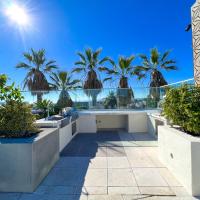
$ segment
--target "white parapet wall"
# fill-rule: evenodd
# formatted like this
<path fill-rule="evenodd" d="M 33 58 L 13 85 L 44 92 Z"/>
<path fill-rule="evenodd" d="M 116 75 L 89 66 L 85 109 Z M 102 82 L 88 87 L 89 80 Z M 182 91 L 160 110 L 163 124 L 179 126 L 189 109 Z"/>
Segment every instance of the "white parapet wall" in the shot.
<path fill-rule="evenodd" d="M 7 139 L 5 138 L 0 139 L 0 192 L 33 192 L 39 185 L 56 163 L 59 158 L 59 133 L 58 129 L 54 128 L 46 128 L 40 133 L 36 136 L 31 138 L 20 138 L 16 139 L 12 138 Z"/>
<path fill-rule="evenodd" d="M 168 126 L 158 126 L 158 134 L 159 154 L 160 160 L 166 165 L 179 181 L 187 190 L 191 195 L 196 196 L 200 196 L 200 138 L 194 137 L 176 129 Z"/>

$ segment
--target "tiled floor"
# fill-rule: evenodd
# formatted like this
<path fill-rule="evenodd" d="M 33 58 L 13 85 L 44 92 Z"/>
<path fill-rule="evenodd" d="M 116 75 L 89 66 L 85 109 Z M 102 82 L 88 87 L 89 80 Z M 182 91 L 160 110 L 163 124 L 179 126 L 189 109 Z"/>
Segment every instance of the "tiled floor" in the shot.
<path fill-rule="evenodd" d="M 170 199 L 179 200 L 183 199 L 185 200 L 196 199 L 189 196 L 185 190 L 162 163 L 159 161 L 157 153 L 157 143 L 153 138 L 146 134 L 130 134 L 123 132 L 114 132 L 112 133 L 84 134 L 77 135 L 71 143 L 65 148 L 61 154 L 61 158 L 53 169 L 35 192 L 31 194 L 19 193 L 0 193 L 0 200 L 132 200 L 136 199 L 153 200 L 161 199 L 166 200 Z"/>

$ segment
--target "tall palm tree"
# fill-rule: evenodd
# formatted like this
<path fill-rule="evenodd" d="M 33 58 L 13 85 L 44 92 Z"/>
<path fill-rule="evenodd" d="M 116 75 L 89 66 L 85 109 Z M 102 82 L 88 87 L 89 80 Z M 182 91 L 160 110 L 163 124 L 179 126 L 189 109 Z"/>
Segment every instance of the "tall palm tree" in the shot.
<path fill-rule="evenodd" d="M 134 71 L 135 75 L 136 73 L 140 79 L 143 78 L 144 78 L 148 75 L 150 75 L 150 96 L 157 101 L 161 100 L 160 99 L 160 88 L 158 87 L 162 86 L 167 85 L 167 82 L 161 72 L 161 70 L 167 70 L 165 71 L 175 70 L 177 69 L 175 60 L 169 59 L 169 54 L 172 52 L 169 50 L 162 54 L 159 52 L 157 48 L 153 48 L 150 52 L 150 58 L 149 58 L 145 55 L 140 55 L 140 56 L 143 61 L 141 66 L 137 66 Z"/>
<path fill-rule="evenodd" d="M 46 76 L 47 73 L 51 73 L 54 69 L 57 69 L 56 63 L 54 60 L 50 60 L 48 61 L 45 55 L 45 50 L 43 49 L 36 51 L 32 49 L 30 53 L 24 53 L 23 55 L 27 62 L 21 62 L 15 67 L 18 68 L 22 68 L 28 71 L 24 80 L 24 89 L 26 86 L 30 90 L 33 95 L 37 95 L 37 100 L 38 102 L 42 100 L 42 98 L 43 92 L 40 91 L 49 91 L 50 89 L 50 87 L 47 79 Z"/>
<path fill-rule="evenodd" d="M 80 73 L 81 71 L 86 78 L 86 79 L 84 82 L 83 87 L 87 95 L 92 97 L 92 105 L 95 106 L 96 104 L 97 95 L 99 94 L 103 86 L 102 82 L 101 81 L 98 77 L 97 72 L 99 69 L 99 67 L 109 59 L 108 57 L 102 58 L 104 59 L 99 59 L 101 51 L 103 50 L 99 49 L 96 49 L 98 50 L 94 51 L 90 48 L 86 48 L 88 49 L 85 49 L 84 53 L 79 52 L 76 54 L 80 57 L 80 61 L 76 62 L 75 65 L 78 66 L 73 71 L 73 72 L 77 72 Z"/>
<path fill-rule="evenodd" d="M 71 107 L 73 104 L 73 102 L 68 92 L 70 90 L 74 89 L 81 88 L 79 84 L 80 82 L 81 81 L 77 79 L 73 80 L 72 79 L 72 75 L 66 71 L 59 71 L 61 72 L 53 73 L 52 74 L 50 77 L 52 81 L 51 85 L 53 89 L 60 90 L 61 90 L 58 101 L 57 100 L 57 105 L 58 109 L 61 109 L 65 107 Z"/>
<path fill-rule="evenodd" d="M 111 64 L 112 65 L 112 69 L 106 68 L 108 67 L 101 67 L 100 70 L 106 72 L 108 76 L 104 81 L 112 80 L 115 79 L 115 80 L 118 79 L 119 81 L 119 88 L 117 93 L 118 93 L 119 102 L 119 106 L 126 106 L 131 103 L 133 96 L 133 92 L 131 88 L 129 88 L 129 86 L 128 81 L 131 76 L 135 75 L 134 72 L 134 67 L 132 64 L 135 58 L 135 56 L 125 57 L 120 56 L 118 60 L 118 61 L 117 65 L 113 60 L 109 59 L 109 61 Z"/>
<path fill-rule="evenodd" d="M 132 64 L 135 58 L 135 56 L 125 57 L 120 56 L 117 64 L 111 59 L 109 59 L 110 64 L 111 62 L 112 68 L 113 69 L 111 69 L 107 67 L 99 67 L 100 71 L 105 71 L 109 77 L 103 80 L 106 81 L 115 79 L 119 79 L 119 88 L 129 88 L 128 84 L 128 80 L 134 73 L 134 66 Z"/>

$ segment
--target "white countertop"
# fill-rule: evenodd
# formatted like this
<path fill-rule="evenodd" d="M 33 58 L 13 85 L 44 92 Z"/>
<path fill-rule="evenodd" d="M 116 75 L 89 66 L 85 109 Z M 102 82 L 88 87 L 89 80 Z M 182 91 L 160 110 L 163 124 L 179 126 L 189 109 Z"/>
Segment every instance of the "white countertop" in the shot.
<path fill-rule="evenodd" d="M 40 126 L 45 127 L 55 127 L 59 128 L 61 124 L 61 120 L 55 121 L 57 120 L 47 120 L 44 118 L 37 120 L 35 123 L 38 127 L 42 127 Z"/>
<path fill-rule="evenodd" d="M 159 110 L 119 110 L 115 109 L 117 110 L 90 110 L 80 111 L 78 112 L 80 116 L 85 115 L 126 115 L 136 113 L 145 113 L 143 112 L 150 113 L 159 113 Z"/>

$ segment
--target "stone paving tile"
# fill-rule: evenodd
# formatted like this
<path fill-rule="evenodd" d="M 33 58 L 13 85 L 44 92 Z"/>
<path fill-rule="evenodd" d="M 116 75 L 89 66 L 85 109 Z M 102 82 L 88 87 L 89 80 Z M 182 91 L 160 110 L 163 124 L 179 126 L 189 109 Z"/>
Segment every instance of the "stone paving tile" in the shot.
<path fill-rule="evenodd" d="M 50 187 L 50 189 L 48 193 L 48 194 L 53 195 L 74 195 L 76 192 L 76 187 L 74 186 L 53 186 L 55 187 Z"/>
<path fill-rule="evenodd" d="M 84 175 L 84 173 L 82 168 L 78 169 L 66 168 L 68 169 L 62 168 L 54 168 L 44 180 L 42 184 L 42 185 L 53 186 L 61 186 L 59 185 L 66 186 L 76 186 L 81 184 L 81 180 L 80 177 L 82 178 Z"/>
<path fill-rule="evenodd" d="M 88 200 L 123 200 L 123 197 L 120 195 L 89 195 L 88 198 Z"/>
<path fill-rule="evenodd" d="M 85 186 L 89 186 L 93 187 L 98 186 L 107 186 L 107 170 L 105 169 L 89 169 L 86 174 L 85 176 L 84 185 Z"/>
<path fill-rule="evenodd" d="M 107 156 L 110 157 L 122 157 L 126 156 L 126 154 L 123 147 L 107 147 Z"/>
<path fill-rule="evenodd" d="M 133 168 L 133 172 L 135 176 L 138 186 L 147 186 L 151 187 L 158 186 L 156 187 L 169 186 L 160 174 L 157 168 Z"/>
<path fill-rule="evenodd" d="M 124 200 L 196 200 L 196 198 L 192 197 L 182 197 L 166 196 L 160 196 L 144 195 L 123 195 Z"/>
<path fill-rule="evenodd" d="M 87 200 L 87 196 L 85 195 L 43 195 L 27 194 L 23 194 L 19 200 Z"/>
<path fill-rule="evenodd" d="M 170 187 L 139 187 L 140 193 L 143 195 L 162 195 L 171 196 L 175 196 L 175 194 L 171 189 Z"/>
<path fill-rule="evenodd" d="M 109 169 L 108 172 L 108 186 L 137 186 L 136 182 L 131 169 Z"/>
<path fill-rule="evenodd" d="M 168 184 L 170 186 L 182 186 L 176 179 L 169 171 L 167 168 L 158 168 L 159 171 L 161 175 L 165 180 Z"/>
<path fill-rule="evenodd" d="M 107 157 L 107 147 L 98 147 L 97 151 L 95 156 L 98 157 Z"/>
<path fill-rule="evenodd" d="M 78 187 L 75 193 L 76 194 L 91 195 L 107 195 L 107 187 L 89 187 L 86 186 L 82 187 Z"/>
<path fill-rule="evenodd" d="M 189 194 L 184 187 L 180 186 L 182 187 L 171 187 L 171 189 L 175 194 L 176 196 L 181 197 L 189 197 L 190 195 Z"/>
<path fill-rule="evenodd" d="M 157 143 L 152 137 L 145 134 L 131 134 L 120 131 L 118 135 L 117 132 L 110 133 L 86 134 L 78 134 L 63 151 L 61 154 L 61 158 L 56 165 L 35 192 L 30 194 L 26 193 L 0 193 L 0 200 L 88 200 L 132 200 L 136 199 L 155 200 L 188 200 L 199 199 L 190 196 L 186 191 L 161 162 L 158 158 L 158 148 L 156 147 Z M 175 195 L 178 197 L 170 196 L 161 196 L 166 194 Z M 152 195 L 141 195 L 147 193 Z"/>
<path fill-rule="evenodd" d="M 154 196 L 150 195 L 123 195 L 123 199 L 126 200 L 156 200 L 158 199 Z"/>
<path fill-rule="evenodd" d="M 107 157 L 108 162 L 108 166 L 109 170 L 111 168 L 129 168 L 131 167 L 128 161 L 127 157 Z"/>
<path fill-rule="evenodd" d="M 132 135 L 135 141 L 156 141 L 156 139 L 154 137 L 147 133 L 135 133 Z"/>
<path fill-rule="evenodd" d="M 108 194 L 110 195 L 119 194 L 117 195 L 121 194 L 119 195 L 128 194 L 140 194 L 138 187 L 108 187 Z"/>
<path fill-rule="evenodd" d="M 151 168 L 156 167 L 154 163 L 153 163 L 151 159 L 146 156 L 140 156 L 142 157 L 136 156 L 138 157 L 132 156 L 130 157 L 128 157 L 128 159 L 130 163 L 131 167 L 138 168 L 153 167 Z"/>
<path fill-rule="evenodd" d="M 81 165 L 82 169 L 83 167 L 86 168 L 87 168 L 90 162 L 91 158 L 89 157 L 61 157 L 55 166 L 55 168 L 79 168 Z"/>
<path fill-rule="evenodd" d="M 96 158 L 91 158 L 90 161 L 88 168 L 91 169 L 105 169 L 106 168 L 107 170 L 107 164 L 108 166 L 107 159 L 106 157 L 94 157 Z"/>
<path fill-rule="evenodd" d="M 21 194 L 19 193 L 0 193 L 0 200 L 18 200 L 20 198 Z"/>

